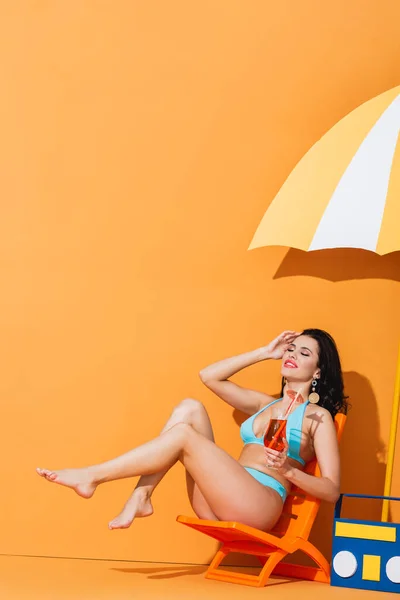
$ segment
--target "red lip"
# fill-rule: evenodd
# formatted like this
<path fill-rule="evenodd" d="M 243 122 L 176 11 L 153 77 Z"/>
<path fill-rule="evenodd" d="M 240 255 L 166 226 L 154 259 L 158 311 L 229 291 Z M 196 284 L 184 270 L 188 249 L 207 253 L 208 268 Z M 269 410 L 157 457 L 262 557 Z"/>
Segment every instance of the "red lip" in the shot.
<path fill-rule="evenodd" d="M 291 368 L 298 368 L 297 364 L 291 359 L 287 359 L 284 364 L 284 367 Z"/>

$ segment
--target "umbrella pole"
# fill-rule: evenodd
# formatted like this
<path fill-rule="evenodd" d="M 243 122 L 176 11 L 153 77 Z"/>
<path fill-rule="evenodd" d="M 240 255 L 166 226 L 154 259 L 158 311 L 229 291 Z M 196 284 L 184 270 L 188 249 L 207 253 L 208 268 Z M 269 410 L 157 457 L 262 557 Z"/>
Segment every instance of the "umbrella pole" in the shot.
<path fill-rule="evenodd" d="M 387 464 L 385 476 L 384 496 L 390 496 L 391 490 L 396 440 L 397 426 L 400 401 L 400 345 L 399 348 L 399 353 L 398 357 L 396 375 L 393 406 L 392 409 L 391 425 L 388 449 Z M 382 515 L 381 520 L 387 523 L 389 510 L 389 500 L 383 500 Z"/>

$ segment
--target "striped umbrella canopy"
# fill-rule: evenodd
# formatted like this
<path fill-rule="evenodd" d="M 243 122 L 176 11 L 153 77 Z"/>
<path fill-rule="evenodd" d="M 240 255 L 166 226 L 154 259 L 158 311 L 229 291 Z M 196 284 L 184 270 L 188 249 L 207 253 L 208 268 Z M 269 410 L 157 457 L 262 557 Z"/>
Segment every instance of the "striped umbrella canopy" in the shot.
<path fill-rule="evenodd" d="M 291 173 L 268 208 L 255 233 L 249 249 L 265 246 L 286 246 L 309 251 L 333 248 L 360 248 L 383 255 L 400 249 L 400 85 L 366 102 L 341 120 L 320 139 L 305 155 Z"/>

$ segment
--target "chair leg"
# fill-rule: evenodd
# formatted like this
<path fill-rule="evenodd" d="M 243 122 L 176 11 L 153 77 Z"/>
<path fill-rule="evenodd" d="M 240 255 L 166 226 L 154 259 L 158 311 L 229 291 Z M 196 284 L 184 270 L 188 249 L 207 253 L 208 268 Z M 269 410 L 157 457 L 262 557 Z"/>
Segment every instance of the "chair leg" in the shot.
<path fill-rule="evenodd" d="M 265 586 L 271 574 L 272 574 L 276 567 L 287 554 L 287 552 L 282 550 L 276 550 L 270 554 L 263 567 L 259 574 L 259 587 Z"/>
<path fill-rule="evenodd" d="M 264 565 L 259 574 L 257 575 L 222 569 L 217 569 L 224 558 L 230 553 L 235 551 L 232 547 L 223 547 L 217 552 L 208 569 L 206 574 L 206 578 L 255 587 L 261 587 L 265 586 L 271 574 L 276 566 L 288 553 L 282 550 L 275 550 L 269 554 L 267 558 L 260 556 L 259 559 Z"/>
<path fill-rule="evenodd" d="M 300 549 L 312 559 L 318 566 L 322 572 L 321 575 L 323 574 L 325 577 L 325 582 L 328 583 L 330 582 L 330 564 L 320 551 L 312 544 L 308 540 L 301 543 Z"/>
<path fill-rule="evenodd" d="M 302 541 L 298 548 L 310 557 L 318 566 L 314 567 L 307 566 L 290 563 L 281 563 L 276 566 L 272 574 L 314 581 L 325 583 L 330 583 L 330 566 L 327 560 L 317 548 L 307 541 Z"/>
<path fill-rule="evenodd" d="M 208 577 L 214 573 L 224 558 L 228 555 L 230 551 L 228 550 L 223 546 L 217 551 L 217 552 L 214 557 L 209 566 L 206 573 L 206 577 Z"/>

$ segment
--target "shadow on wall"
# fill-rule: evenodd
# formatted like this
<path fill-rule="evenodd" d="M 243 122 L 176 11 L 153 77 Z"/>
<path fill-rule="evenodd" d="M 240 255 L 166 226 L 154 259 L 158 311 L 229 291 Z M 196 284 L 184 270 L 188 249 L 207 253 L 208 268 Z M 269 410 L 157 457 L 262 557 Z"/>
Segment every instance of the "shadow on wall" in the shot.
<path fill-rule="evenodd" d="M 384 256 L 380 256 L 372 252 L 358 249 L 337 249 L 306 252 L 290 248 L 275 274 L 274 279 L 296 276 L 311 276 L 334 282 L 340 281 L 366 279 L 384 279 L 400 282 L 400 252 L 395 252 Z M 267 247 L 257 251 L 268 251 Z"/>
<path fill-rule="evenodd" d="M 385 453 L 385 447 L 380 435 L 380 429 L 377 402 L 371 386 L 367 378 L 355 372 L 344 373 L 345 390 L 351 405 L 340 445 L 341 463 L 341 492 L 374 495 L 381 495 L 383 491 L 386 465 L 384 461 Z M 332 527 L 334 506 L 327 503 L 322 503 L 309 540 L 330 560 L 332 543 Z M 346 499 L 343 504 L 342 513 L 345 517 L 376 521 L 380 520 L 382 505 L 381 501 L 353 499 Z M 237 557 L 236 564 L 245 565 L 256 565 L 257 561 L 247 557 Z M 248 417 L 235 409 L 233 417 L 238 426 Z M 304 564 L 310 564 L 305 557 L 299 555 L 294 558 Z M 235 564 L 231 554 L 229 563 Z"/>
<path fill-rule="evenodd" d="M 352 493 L 374 495 L 383 495 L 386 465 L 385 460 L 385 446 L 380 436 L 380 428 L 377 402 L 371 386 L 367 378 L 355 372 L 344 373 L 345 390 L 351 405 L 340 445 L 341 463 L 341 491 L 345 493 Z M 329 560 L 331 558 L 333 505 L 322 503 L 309 540 L 316 545 Z M 382 506 L 382 501 L 376 500 L 346 499 L 343 504 L 342 516 L 364 520 L 380 521 Z"/>

